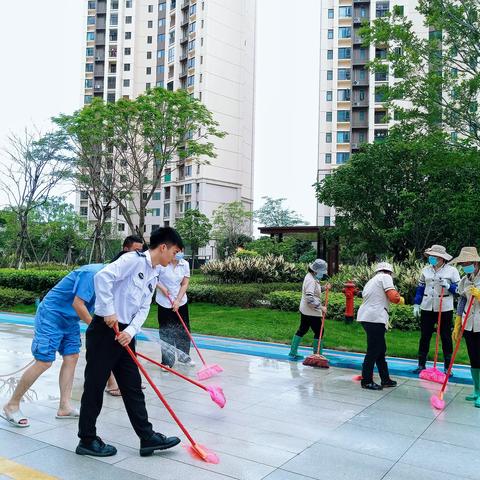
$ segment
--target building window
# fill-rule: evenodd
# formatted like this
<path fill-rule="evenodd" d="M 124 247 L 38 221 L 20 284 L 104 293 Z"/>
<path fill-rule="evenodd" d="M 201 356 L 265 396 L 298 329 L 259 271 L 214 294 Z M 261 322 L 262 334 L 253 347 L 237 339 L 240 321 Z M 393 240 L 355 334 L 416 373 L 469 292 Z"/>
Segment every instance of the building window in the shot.
<path fill-rule="evenodd" d="M 377 124 L 383 124 L 387 123 L 387 111 L 383 110 L 379 110 L 381 111 L 375 111 L 374 118 L 374 123 Z"/>
<path fill-rule="evenodd" d="M 171 45 L 175 43 L 175 32 L 174 30 L 169 33 L 169 45 Z"/>
<path fill-rule="evenodd" d="M 160 75 L 160 74 L 164 74 L 165 68 L 163 64 L 159 64 L 161 65 L 157 65 L 157 74 Z"/>
<path fill-rule="evenodd" d="M 395 15 L 402 16 L 404 16 L 404 6 L 402 5 L 396 5 L 392 8 L 394 8 L 394 11 Z"/>
<path fill-rule="evenodd" d="M 130 40 L 132 37 L 132 32 L 125 32 L 125 40 Z"/>
<path fill-rule="evenodd" d="M 338 110 L 337 113 L 337 121 L 340 122 L 349 122 L 350 120 L 350 110 Z"/>
<path fill-rule="evenodd" d="M 165 33 L 162 33 L 157 36 L 157 43 L 164 43 L 165 41 Z"/>
<path fill-rule="evenodd" d="M 350 141 L 350 131 L 338 131 L 337 134 L 337 143 L 349 143 Z"/>
<path fill-rule="evenodd" d="M 110 103 L 114 103 L 116 98 L 115 95 L 115 93 L 108 93 L 107 96 L 107 102 Z"/>
<path fill-rule="evenodd" d="M 192 184 L 186 184 L 184 190 L 186 195 L 190 195 L 192 192 Z"/>
<path fill-rule="evenodd" d="M 388 81 L 388 72 L 375 72 L 375 81 L 379 82 L 383 82 Z"/>
<path fill-rule="evenodd" d="M 159 224 L 152 224 L 151 227 L 151 232 L 153 232 L 161 227 L 160 226 Z"/>
<path fill-rule="evenodd" d="M 110 26 L 117 26 L 118 24 L 118 14 L 111 14 L 110 19 Z"/>
<path fill-rule="evenodd" d="M 327 80 L 333 80 L 333 70 L 327 70 Z"/>
<path fill-rule="evenodd" d="M 334 17 L 334 9 L 328 9 L 328 17 L 329 19 L 333 19 Z"/>
<path fill-rule="evenodd" d="M 332 91 L 326 91 L 326 101 L 332 101 L 333 99 L 333 95 Z"/>
<path fill-rule="evenodd" d="M 80 192 L 80 199 L 83 200 L 88 200 L 89 196 L 88 198 L 88 191 L 83 190 L 81 191 Z"/>
<path fill-rule="evenodd" d="M 91 10 L 96 8 L 96 1 L 88 1 L 88 9 L 92 9 Z"/>
<path fill-rule="evenodd" d="M 115 63 L 109 63 L 109 73 L 116 73 L 117 71 L 117 64 Z"/>
<path fill-rule="evenodd" d="M 339 68 L 338 71 L 338 80 L 350 80 L 351 78 L 351 70 L 347 68 Z"/>
<path fill-rule="evenodd" d="M 124 64 L 124 71 L 130 71 L 130 65 L 131 64 L 128 63 Z"/>
<path fill-rule="evenodd" d="M 331 224 L 331 220 L 330 216 L 325 216 L 324 219 L 324 226 L 330 226 Z"/>
<path fill-rule="evenodd" d="M 195 49 L 195 40 L 192 40 L 188 42 L 188 51 L 191 51 Z"/>
<path fill-rule="evenodd" d="M 153 28 L 153 21 L 151 20 L 150 19 L 147 23 L 147 28 Z"/>
<path fill-rule="evenodd" d="M 376 48 L 375 53 L 375 57 L 381 59 L 386 59 L 387 57 L 387 49 L 383 48 Z"/>
<path fill-rule="evenodd" d="M 175 47 L 170 47 L 168 51 L 168 62 L 170 63 L 174 61 L 175 57 Z"/>
<path fill-rule="evenodd" d="M 88 214 L 88 207 L 80 207 L 80 215 L 83 216 L 87 216 Z"/>
<path fill-rule="evenodd" d="M 128 24 L 132 24 L 132 16 L 126 16 L 125 19 L 125 23 Z"/>
<path fill-rule="evenodd" d="M 164 58 L 165 56 L 165 50 L 163 49 L 157 51 L 157 58 Z"/>
<path fill-rule="evenodd" d="M 158 9 L 160 10 L 158 11 L 165 11 L 166 9 L 166 2 L 161 2 L 163 3 L 159 3 Z"/>
<path fill-rule="evenodd" d="M 364 89 L 360 89 L 362 90 L 359 90 L 359 99 L 360 101 L 364 101 L 366 97 L 366 91 Z"/>
<path fill-rule="evenodd" d="M 170 204 L 164 204 L 164 217 L 169 217 L 170 215 Z"/>
<path fill-rule="evenodd" d="M 332 143 L 332 134 L 331 132 L 327 132 L 325 137 L 326 143 Z"/>
<path fill-rule="evenodd" d="M 351 48 L 349 47 L 340 47 L 342 48 L 338 48 L 338 58 L 341 59 L 350 59 L 351 57 Z"/>
<path fill-rule="evenodd" d="M 194 33 L 196 30 L 196 22 L 194 21 L 189 24 L 189 33 Z"/>
<path fill-rule="evenodd" d="M 152 53 L 153 52 L 149 51 L 147 52 L 146 53 L 146 58 L 148 59 L 152 59 Z"/>
<path fill-rule="evenodd" d="M 187 86 L 193 86 L 195 81 L 195 77 L 192 75 L 193 76 L 188 76 L 187 81 Z"/>
<path fill-rule="evenodd" d="M 192 175 L 192 167 L 191 165 L 187 165 L 185 168 L 185 176 L 187 177 Z"/>
<path fill-rule="evenodd" d="M 92 63 L 86 63 L 85 67 L 85 71 L 90 73 L 94 71 L 94 64 Z"/>
<path fill-rule="evenodd" d="M 123 82 L 123 87 L 130 87 L 130 79 L 124 79 Z"/>
<path fill-rule="evenodd" d="M 156 209 L 152 209 L 152 215 L 155 216 L 161 216 L 161 209 L 159 208 L 154 208 Z"/>
<path fill-rule="evenodd" d="M 376 17 L 379 18 L 384 17 L 388 14 L 389 8 L 389 2 L 377 2 L 376 7 Z"/>
<path fill-rule="evenodd" d="M 131 55 L 131 49 L 132 48 L 128 47 L 124 49 L 124 55 Z"/>
<path fill-rule="evenodd" d="M 147 36 L 147 44 L 152 44 L 153 42 L 153 37 L 151 36 Z"/>
<path fill-rule="evenodd" d="M 109 37 L 109 38 L 111 42 L 117 42 L 118 36 L 118 31 L 116 30 L 110 30 Z"/>
<path fill-rule="evenodd" d="M 378 103 L 384 102 L 386 98 L 386 94 L 384 89 L 380 87 L 375 89 L 375 102 Z"/>
<path fill-rule="evenodd" d="M 91 103 L 93 99 L 93 96 L 91 95 L 85 95 L 84 98 L 84 103 L 87 104 Z"/>
<path fill-rule="evenodd" d="M 329 39 L 333 39 L 334 37 L 334 30 L 332 29 L 328 29 L 328 31 L 327 38 Z"/>
<path fill-rule="evenodd" d="M 339 17 L 342 18 L 347 18 L 352 17 L 352 7 L 350 6 L 340 6 L 339 9 Z"/>
<path fill-rule="evenodd" d="M 388 135 L 388 131 L 384 129 L 382 130 L 375 130 L 374 133 L 374 141 L 376 142 L 380 142 L 385 140 Z"/>
<path fill-rule="evenodd" d="M 361 121 L 365 121 L 366 117 L 366 111 L 364 110 L 360 110 L 358 113 L 358 119 Z"/>
<path fill-rule="evenodd" d="M 151 73 L 151 67 L 146 67 L 146 75 L 151 75 L 152 71 Z"/>
<path fill-rule="evenodd" d="M 87 19 L 87 25 L 94 25 L 96 22 L 96 17 L 94 16 L 88 16 Z"/>
<path fill-rule="evenodd" d="M 327 111 L 326 114 L 326 122 L 332 122 L 332 113 L 331 111 Z"/>
<path fill-rule="evenodd" d="M 351 92 L 350 89 L 340 89 L 338 90 L 337 91 L 337 100 L 340 101 L 350 101 L 351 96 L 350 93 Z"/>
<path fill-rule="evenodd" d="M 108 89 L 115 89 L 116 87 L 116 77 L 108 77 L 107 83 Z"/>
<path fill-rule="evenodd" d="M 336 155 L 336 163 L 338 164 L 342 164 L 347 163 L 350 157 L 350 153 L 348 152 L 338 152 Z"/>
<path fill-rule="evenodd" d="M 187 62 L 187 68 L 190 69 L 195 67 L 195 57 L 191 57 L 193 58 L 189 58 Z"/>
<path fill-rule="evenodd" d="M 126 0 L 125 4 L 126 8 L 132 8 L 133 2 L 133 0 Z"/>
<path fill-rule="evenodd" d="M 196 4 L 194 4 L 190 6 L 189 14 L 192 15 L 194 15 L 196 12 Z"/>
<path fill-rule="evenodd" d="M 86 37 L 87 41 L 94 41 L 95 39 L 95 32 L 87 32 L 87 36 Z"/>
<path fill-rule="evenodd" d="M 86 48 L 86 56 L 88 57 L 92 57 L 94 54 L 94 49 L 93 47 L 90 47 Z"/>
<path fill-rule="evenodd" d="M 332 154 L 330 153 L 326 153 L 325 156 L 325 164 L 331 164 L 332 162 Z"/>
<path fill-rule="evenodd" d="M 339 27 L 339 38 L 342 39 L 346 39 L 351 38 L 351 27 Z"/>
<path fill-rule="evenodd" d="M 331 49 L 327 50 L 327 60 L 332 60 L 333 58 L 333 50 L 329 50 Z"/>
<path fill-rule="evenodd" d="M 158 27 L 160 28 L 165 27 L 166 23 L 166 19 L 164 18 L 162 18 L 158 20 Z"/>
<path fill-rule="evenodd" d="M 161 199 L 161 192 L 156 191 L 153 193 L 152 200 L 153 200 L 157 201 Z"/>
<path fill-rule="evenodd" d="M 111 5 L 111 9 L 114 10 L 118 10 L 119 6 L 119 4 L 118 0 L 112 0 Z"/>
<path fill-rule="evenodd" d="M 156 86 L 160 88 L 164 88 L 164 82 L 163 80 L 161 81 L 157 81 Z"/>

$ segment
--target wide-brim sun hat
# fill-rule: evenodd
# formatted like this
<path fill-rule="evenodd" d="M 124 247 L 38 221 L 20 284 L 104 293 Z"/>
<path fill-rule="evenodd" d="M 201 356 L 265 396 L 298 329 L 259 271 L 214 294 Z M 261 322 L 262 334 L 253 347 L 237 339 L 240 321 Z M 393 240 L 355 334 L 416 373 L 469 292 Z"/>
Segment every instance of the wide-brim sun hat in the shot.
<path fill-rule="evenodd" d="M 451 261 L 453 257 L 449 254 L 447 252 L 445 247 L 441 245 L 431 245 L 433 246 L 425 250 L 424 255 L 427 256 L 433 256 L 437 257 L 442 258 L 447 261 Z"/>
<path fill-rule="evenodd" d="M 393 273 L 393 267 L 390 263 L 386 262 L 381 262 L 377 264 L 375 268 L 375 273 L 379 272 L 380 271 L 387 271 Z"/>
<path fill-rule="evenodd" d="M 461 250 L 460 254 L 449 263 L 455 264 L 459 263 L 480 262 L 480 256 L 477 251 L 476 247 L 463 247 Z"/>
<path fill-rule="evenodd" d="M 326 261 L 322 259 L 317 259 L 309 265 L 309 267 L 313 272 L 317 273 L 321 271 L 327 271 L 328 265 Z"/>

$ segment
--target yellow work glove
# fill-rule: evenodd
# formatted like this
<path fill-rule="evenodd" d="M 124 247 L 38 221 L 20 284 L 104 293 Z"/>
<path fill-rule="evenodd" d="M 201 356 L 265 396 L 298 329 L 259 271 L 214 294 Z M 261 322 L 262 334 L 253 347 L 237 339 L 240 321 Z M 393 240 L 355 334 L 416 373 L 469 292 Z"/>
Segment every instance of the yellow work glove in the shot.
<path fill-rule="evenodd" d="M 400 300 L 398 304 L 401 305 L 405 305 L 405 300 L 403 296 L 400 296 Z"/>
<path fill-rule="evenodd" d="M 456 315 L 454 324 L 454 328 L 452 333 L 452 337 L 453 343 L 456 343 L 460 334 L 460 332 L 462 324 L 462 318 L 460 315 Z"/>
<path fill-rule="evenodd" d="M 474 286 L 472 286 L 469 290 L 470 295 L 474 297 L 476 300 L 480 301 L 480 288 L 478 288 Z"/>

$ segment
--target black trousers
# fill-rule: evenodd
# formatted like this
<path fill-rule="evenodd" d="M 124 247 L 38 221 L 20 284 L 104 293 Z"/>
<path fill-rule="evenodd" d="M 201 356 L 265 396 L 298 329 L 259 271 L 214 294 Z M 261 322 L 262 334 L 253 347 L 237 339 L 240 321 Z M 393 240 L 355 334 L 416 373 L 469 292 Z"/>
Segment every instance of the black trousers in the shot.
<path fill-rule="evenodd" d="M 425 366 L 428 356 L 430 347 L 430 343 L 433 333 L 435 332 L 438 318 L 438 312 L 421 310 L 420 324 L 421 334 L 419 345 L 418 359 L 419 365 Z M 453 326 L 452 325 L 453 311 L 449 311 L 441 313 L 441 319 L 440 334 L 445 368 L 448 368 L 452 356 L 453 348 L 451 335 Z"/>
<path fill-rule="evenodd" d="M 480 332 L 474 332 L 465 330 L 463 336 L 465 340 L 470 361 L 471 367 L 474 368 L 480 368 Z"/>
<path fill-rule="evenodd" d="M 367 336 L 367 352 L 364 359 L 362 370 L 362 382 L 367 383 L 371 383 L 373 380 L 373 374 L 375 363 L 376 365 L 382 382 L 385 382 L 389 380 L 389 372 L 387 363 L 385 358 L 387 345 L 386 344 L 385 335 L 386 331 L 385 324 L 381 323 L 365 322 L 361 322 Z"/>
<path fill-rule="evenodd" d="M 175 312 L 170 308 L 165 308 L 158 304 L 158 313 L 159 333 L 160 339 L 189 355 L 190 351 L 190 339 L 188 335 Z M 162 348 L 162 362 L 168 366 L 174 365 L 175 359 L 171 351 Z M 188 303 L 187 303 L 179 307 L 179 313 L 184 321 L 189 331 L 190 329 Z"/>
<path fill-rule="evenodd" d="M 96 438 L 96 420 L 102 408 L 105 385 L 111 371 L 115 375 L 129 419 L 138 437 L 143 440 L 149 440 L 154 432 L 147 413 L 144 394 L 141 388 L 141 377 L 138 368 L 125 348 L 116 341 L 114 331 L 104 323 L 103 317 L 95 316 L 86 331 L 86 360 L 84 390 L 81 400 L 78 437 L 87 442 Z M 130 343 L 131 348 L 135 351 L 135 340 Z M 127 326 L 120 324 L 118 329 L 122 330 Z"/>
<path fill-rule="evenodd" d="M 321 317 L 317 316 L 305 315 L 301 313 L 301 320 L 300 325 L 296 333 L 297 336 L 303 337 L 308 331 L 311 328 L 314 333 L 314 338 L 319 339 L 320 332 L 321 326 Z"/>

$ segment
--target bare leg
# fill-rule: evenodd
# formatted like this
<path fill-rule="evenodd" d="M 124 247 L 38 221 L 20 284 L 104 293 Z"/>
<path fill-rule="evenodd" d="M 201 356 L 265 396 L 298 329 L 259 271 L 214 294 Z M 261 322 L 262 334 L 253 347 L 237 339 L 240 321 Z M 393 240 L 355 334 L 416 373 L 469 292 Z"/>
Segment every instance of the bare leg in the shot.
<path fill-rule="evenodd" d="M 119 388 L 113 373 L 111 373 L 107 382 L 106 389 L 110 391 L 113 390 L 118 390 Z"/>
<path fill-rule="evenodd" d="M 72 391 L 75 369 L 79 356 L 77 353 L 72 355 L 67 355 L 63 356 L 63 360 L 59 375 L 60 399 L 59 408 L 57 414 L 60 415 L 67 415 L 71 412 L 72 408 L 70 403 Z"/>
<path fill-rule="evenodd" d="M 20 402 L 22 398 L 39 377 L 51 366 L 52 362 L 45 362 L 36 360 L 34 364 L 27 369 L 22 376 L 11 398 L 4 406 L 4 410 L 9 413 L 13 413 L 19 410 Z M 25 424 L 28 422 L 21 422 Z"/>

